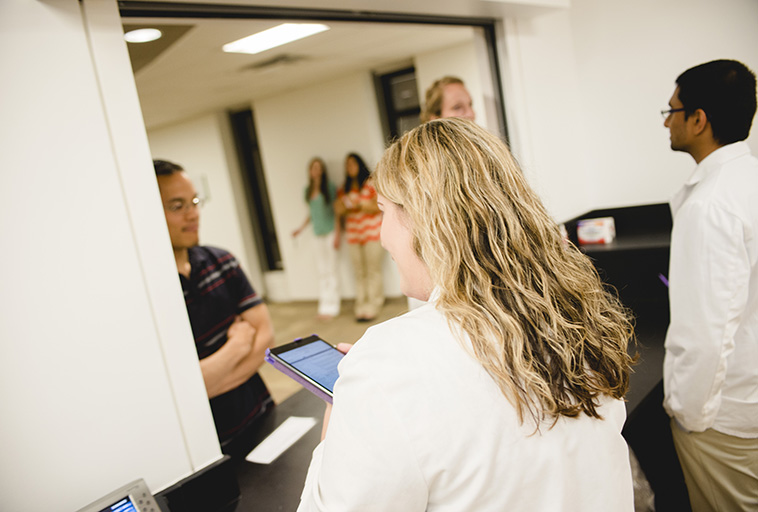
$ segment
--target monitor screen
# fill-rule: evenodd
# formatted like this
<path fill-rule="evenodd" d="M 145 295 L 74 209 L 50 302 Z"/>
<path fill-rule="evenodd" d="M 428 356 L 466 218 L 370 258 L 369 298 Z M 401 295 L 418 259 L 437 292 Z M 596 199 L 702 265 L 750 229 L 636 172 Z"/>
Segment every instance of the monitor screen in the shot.
<path fill-rule="evenodd" d="M 127 496 L 112 505 L 101 510 L 100 512 L 138 512 L 131 498 Z"/>

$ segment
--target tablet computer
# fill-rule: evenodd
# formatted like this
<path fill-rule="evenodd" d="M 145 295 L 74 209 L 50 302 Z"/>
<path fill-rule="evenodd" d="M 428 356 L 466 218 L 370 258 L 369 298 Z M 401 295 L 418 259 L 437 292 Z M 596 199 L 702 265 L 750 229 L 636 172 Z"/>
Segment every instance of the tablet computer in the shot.
<path fill-rule="evenodd" d="M 339 375 L 337 367 L 344 354 L 315 334 L 304 338 L 299 338 L 288 344 L 266 350 L 266 361 L 279 370 L 294 379 L 304 387 L 329 403 L 332 403 L 334 385 Z"/>

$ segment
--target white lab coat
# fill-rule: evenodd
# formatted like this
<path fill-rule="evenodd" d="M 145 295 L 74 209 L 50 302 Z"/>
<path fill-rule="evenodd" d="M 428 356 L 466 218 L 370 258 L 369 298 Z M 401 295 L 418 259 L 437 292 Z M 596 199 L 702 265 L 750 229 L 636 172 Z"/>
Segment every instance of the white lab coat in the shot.
<path fill-rule="evenodd" d="M 726 434 L 744 438 L 758 438 L 758 159 L 752 156 L 746 143 L 738 142 L 720 148 L 703 159 L 671 203 L 674 218 L 669 276 L 671 320 L 666 339 L 664 369 L 665 409 L 687 430 L 700 432 L 710 428 Z"/>
<path fill-rule="evenodd" d="M 406 314 L 369 329 L 340 363 L 340 376 L 335 387 L 334 405 L 326 438 L 314 451 L 299 511 L 427 511 L 441 512 L 517 510 L 535 512 L 582 511 L 633 511 L 633 490 L 627 446 L 620 433 L 626 416 L 623 402 L 606 398 L 599 410 L 605 419 L 561 419 L 552 429 L 544 424 L 538 433 L 528 421 L 521 426 L 515 410 L 480 364 L 456 341 L 445 319 L 435 308 L 433 300 Z"/>

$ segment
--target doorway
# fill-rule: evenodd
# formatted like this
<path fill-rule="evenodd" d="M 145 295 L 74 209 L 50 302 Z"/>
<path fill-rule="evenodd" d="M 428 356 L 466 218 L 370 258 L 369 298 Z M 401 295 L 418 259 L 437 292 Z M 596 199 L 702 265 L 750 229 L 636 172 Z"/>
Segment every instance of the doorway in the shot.
<path fill-rule="evenodd" d="M 461 75 L 472 93 L 479 123 L 506 135 L 505 119 L 494 37 L 494 20 L 487 19 L 243 6 L 120 1 L 123 24 L 185 27 L 174 43 L 161 50 L 134 75 L 149 136 L 152 129 L 180 128 L 188 119 L 208 113 L 251 110 L 259 142 L 258 152 L 270 208 L 271 225 L 263 226 L 252 192 L 247 194 L 244 207 L 262 228 L 271 230 L 276 237 L 282 270 L 275 284 L 286 289 L 277 296 L 287 300 L 311 300 L 317 296 L 317 283 L 308 258 L 308 240 L 293 241 L 290 234 L 306 214 L 302 193 L 306 177 L 305 165 L 314 155 L 326 160 L 330 179 L 339 186 L 344 179 L 343 161 L 346 153 L 356 151 L 371 164 L 377 162 L 386 142 L 374 86 L 374 77 L 413 68 L 419 98 L 432 81 L 446 74 Z M 324 22 L 331 30 L 259 55 L 228 55 L 219 50 L 223 44 L 283 22 Z M 256 247 L 268 238 L 245 232 L 241 236 L 254 239 L 255 255 L 248 260 L 263 272 L 269 272 L 277 258 L 266 248 Z M 343 297 L 351 297 L 353 283 L 348 258 L 341 261 Z M 385 285 L 389 295 L 400 294 L 398 280 L 390 263 Z M 227 173 L 245 175 L 235 155 Z M 410 126 L 412 114 L 399 111 L 404 126 Z M 493 105 L 491 116 L 479 110 Z"/>

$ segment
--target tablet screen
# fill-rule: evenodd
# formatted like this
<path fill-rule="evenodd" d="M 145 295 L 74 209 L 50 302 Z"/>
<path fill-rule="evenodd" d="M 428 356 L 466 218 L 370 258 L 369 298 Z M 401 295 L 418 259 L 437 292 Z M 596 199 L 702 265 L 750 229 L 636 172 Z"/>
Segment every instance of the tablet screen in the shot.
<path fill-rule="evenodd" d="M 319 339 L 285 352 L 278 352 L 278 357 L 325 388 L 332 392 L 336 381 L 339 376 L 337 366 L 344 355 L 329 344 Z"/>

